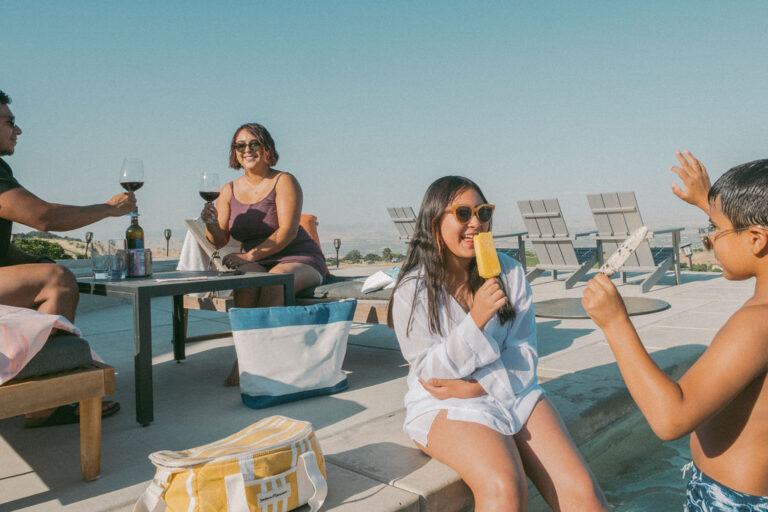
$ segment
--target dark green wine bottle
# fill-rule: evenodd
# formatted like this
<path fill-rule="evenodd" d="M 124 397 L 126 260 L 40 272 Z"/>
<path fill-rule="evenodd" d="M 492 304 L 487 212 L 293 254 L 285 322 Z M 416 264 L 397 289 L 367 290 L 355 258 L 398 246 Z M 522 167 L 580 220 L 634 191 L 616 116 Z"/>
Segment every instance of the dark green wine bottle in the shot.
<path fill-rule="evenodd" d="M 144 249 L 144 233 L 138 222 L 138 213 L 134 211 L 131 215 L 131 223 L 125 234 L 128 249 Z"/>

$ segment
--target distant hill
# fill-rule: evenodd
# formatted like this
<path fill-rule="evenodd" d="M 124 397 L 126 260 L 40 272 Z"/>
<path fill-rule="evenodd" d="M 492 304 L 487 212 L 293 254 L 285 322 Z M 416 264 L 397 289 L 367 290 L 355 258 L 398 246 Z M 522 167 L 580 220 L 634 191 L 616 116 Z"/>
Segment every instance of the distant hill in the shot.
<path fill-rule="evenodd" d="M 77 238 L 57 235 L 57 234 L 44 231 L 32 231 L 25 233 L 18 233 L 14 234 L 14 238 L 27 239 L 55 239 L 62 240 L 79 241 L 83 239 Z"/>

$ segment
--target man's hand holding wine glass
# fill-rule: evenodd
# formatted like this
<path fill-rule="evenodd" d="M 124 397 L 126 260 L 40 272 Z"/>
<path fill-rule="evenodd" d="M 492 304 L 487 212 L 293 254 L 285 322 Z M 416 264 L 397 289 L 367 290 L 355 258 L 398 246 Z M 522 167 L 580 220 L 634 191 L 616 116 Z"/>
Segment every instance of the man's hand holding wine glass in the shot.
<path fill-rule="evenodd" d="M 105 203 L 114 208 L 114 213 L 111 215 L 116 217 L 124 215 L 136 210 L 136 200 L 134 192 L 123 192 L 114 196 Z"/>

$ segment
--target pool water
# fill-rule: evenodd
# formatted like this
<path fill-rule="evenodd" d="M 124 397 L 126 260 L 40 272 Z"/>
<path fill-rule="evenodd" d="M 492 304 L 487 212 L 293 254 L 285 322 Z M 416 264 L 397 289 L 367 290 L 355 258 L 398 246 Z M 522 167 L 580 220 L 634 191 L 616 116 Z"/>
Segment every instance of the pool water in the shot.
<path fill-rule="evenodd" d="M 656 437 L 640 413 L 636 411 L 619 420 L 583 444 L 580 449 L 598 480 L 613 510 L 617 512 L 683 512 L 685 500 L 685 489 L 690 471 L 683 480 L 681 470 L 691 459 L 687 435 L 673 442 L 663 442 Z M 533 512 L 550 510 L 533 487 L 529 487 L 530 498 L 528 510 Z"/>
<path fill-rule="evenodd" d="M 691 460 L 688 435 L 672 442 L 664 442 L 657 438 L 640 413 L 636 411 L 619 421 L 586 443 L 582 450 L 614 510 L 618 512 L 665 511 L 682 512 L 685 501 L 685 489 L 690 472 L 683 478 L 681 468 Z"/>

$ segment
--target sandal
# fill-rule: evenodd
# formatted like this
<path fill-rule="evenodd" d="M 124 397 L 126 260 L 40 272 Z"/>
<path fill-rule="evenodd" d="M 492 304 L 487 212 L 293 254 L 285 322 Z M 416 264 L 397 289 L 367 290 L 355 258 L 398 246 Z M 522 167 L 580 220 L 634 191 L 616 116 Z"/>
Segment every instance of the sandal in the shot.
<path fill-rule="evenodd" d="M 49 415 L 45 417 L 35 418 L 25 417 L 24 428 L 36 428 L 72 424 L 79 423 L 80 418 L 77 404 L 68 404 L 57 408 Z M 101 417 L 105 418 L 113 415 L 120 410 L 120 406 L 119 402 L 109 401 L 102 401 L 102 412 Z"/>

